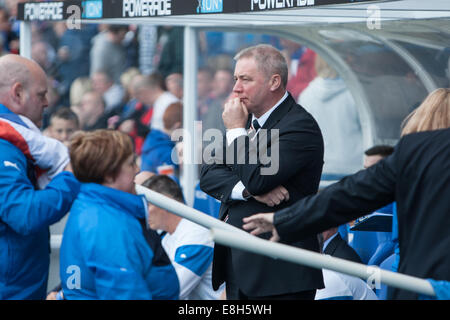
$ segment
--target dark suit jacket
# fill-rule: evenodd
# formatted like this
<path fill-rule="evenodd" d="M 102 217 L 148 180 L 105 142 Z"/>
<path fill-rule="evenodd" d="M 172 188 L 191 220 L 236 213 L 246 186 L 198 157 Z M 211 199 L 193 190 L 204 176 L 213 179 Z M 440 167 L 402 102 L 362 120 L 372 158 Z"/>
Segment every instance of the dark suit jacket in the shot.
<path fill-rule="evenodd" d="M 450 129 L 409 134 L 402 138 L 397 145 L 393 154 L 371 167 L 346 178 L 322 191 L 317 195 L 302 199 L 290 208 L 276 212 L 274 219 L 275 227 L 283 240 L 292 241 L 301 239 L 362 216 L 397 200 L 397 207 L 399 235 L 400 259 L 398 272 L 418 277 L 450 281 L 450 200 Z M 403 290 L 394 290 L 393 297 L 399 299 L 416 299 L 418 294 Z"/>
<path fill-rule="evenodd" d="M 339 258 L 359 263 L 363 263 L 359 256 L 353 248 L 349 246 L 347 242 L 342 239 L 338 233 L 328 244 L 323 253 Z"/>
<path fill-rule="evenodd" d="M 288 206 L 303 197 L 317 192 L 323 164 L 323 139 L 319 128 L 316 122 L 308 112 L 296 103 L 290 94 L 272 113 L 261 129 L 279 129 L 279 141 L 272 141 L 270 131 L 267 135 L 269 140 L 267 147 L 271 152 L 276 153 L 275 143 L 278 142 L 279 150 L 278 170 L 275 174 L 267 175 L 261 175 L 261 168 L 271 167 L 259 162 L 255 163 L 249 161 L 249 139 L 246 135 L 236 139 L 230 148 L 235 148 L 235 157 L 231 163 L 224 164 L 224 158 L 220 159 L 219 164 L 203 165 L 201 175 L 200 186 L 203 191 L 221 201 L 220 218 L 228 217 L 227 223 L 242 229 L 243 218 L 259 212 L 271 212 Z M 225 281 L 226 273 L 226 259 L 232 258 L 233 274 L 241 291 L 248 296 L 266 296 L 300 292 L 324 287 L 321 271 L 311 268 L 258 255 L 232 248 L 230 251 L 231 257 L 227 256 L 228 249 L 216 244 L 214 253 L 213 268 L 213 287 L 216 288 Z M 232 190 L 238 181 L 242 181 L 247 190 L 253 195 L 262 195 L 282 184 L 289 192 L 290 196 L 289 202 L 284 202 L 276 207 L 269 207 L 251 198 L 247 201 L 237 201 L 230 198 Z M 319 252 L 318 240 L 314 235 L 304 239 L 290 243 L 295 246 Z M 237 164 L 236 156 L 245 156 L 244 164 Z M 239 141 L 243 142 L 244 148 L 238 150 Z M 265 234 L 260 236 L 268 240 L 269 234 Z"/>

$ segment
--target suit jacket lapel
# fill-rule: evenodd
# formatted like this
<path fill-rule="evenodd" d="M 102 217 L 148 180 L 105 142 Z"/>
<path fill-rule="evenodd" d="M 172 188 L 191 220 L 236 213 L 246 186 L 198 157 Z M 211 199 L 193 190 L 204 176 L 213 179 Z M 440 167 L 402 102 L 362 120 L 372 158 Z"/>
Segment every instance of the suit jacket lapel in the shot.
<path fill-rule="evenodd" d="M 328 254 L 333 256 L 333 255 L 339 244 L 340 237 L 338 233 L 331 241 L 330 241 L 326 248 L 324 252 L 324 254 Z"/>
<path fill-rule="evenodd" d="M 262 127 L 262 129 L 270 129 L 276 125 L 289 111 L 296 103 L 289 92 L 288 95 L 284 101 L 273 111 L 267 120 Z"/>

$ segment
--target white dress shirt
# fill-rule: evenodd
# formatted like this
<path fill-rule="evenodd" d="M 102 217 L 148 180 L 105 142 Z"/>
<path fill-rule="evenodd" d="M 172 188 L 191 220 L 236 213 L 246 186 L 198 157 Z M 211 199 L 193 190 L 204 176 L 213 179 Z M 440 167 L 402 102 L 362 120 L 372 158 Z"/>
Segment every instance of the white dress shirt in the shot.
<path fill-rule="evenodd" d="M 270 109 L 260 117 L 256 118 L 254 114 L 252 114 L 252 121 L 257 120 L 261 128 L 263 126 L 271 114 L 288 96 L 288 92 L 286 91 L 282 98 Z M 226 135 L 227 141 L 228 146 L 237 138 L 244 135 L 248 135 L 247 129 L 243 128 L 235 128 L 233 129 L 227 130 Z M 242 194 L 245 188 L 241 180 L 235 186 L 232 191 L 231 195 L 231 199 L 236 200 L 246 200 Z M 259 130 L 255 133 L 255 137 L 258 134 Z"/>

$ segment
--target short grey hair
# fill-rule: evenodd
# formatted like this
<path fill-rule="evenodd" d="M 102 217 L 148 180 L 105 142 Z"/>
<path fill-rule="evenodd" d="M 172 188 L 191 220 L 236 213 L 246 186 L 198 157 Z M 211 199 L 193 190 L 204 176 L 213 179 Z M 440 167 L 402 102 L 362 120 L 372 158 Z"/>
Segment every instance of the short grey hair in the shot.
<path fill-rule="evenodd" d="M 253 58 L 256 62 L 260 70 L 269 78 L 273 75 L 276 74 L 280 75 L 281 79 L 282 86 L 286 88 L 288 80 L 288 68 L 287 63 L 283 55 L 279 50 L 272 46 L 267 44 L 262 44 L 250 47 L 249 47 L 242 50 L 235 55 L 234 60 L 237 61 L 243 58 Z"/>

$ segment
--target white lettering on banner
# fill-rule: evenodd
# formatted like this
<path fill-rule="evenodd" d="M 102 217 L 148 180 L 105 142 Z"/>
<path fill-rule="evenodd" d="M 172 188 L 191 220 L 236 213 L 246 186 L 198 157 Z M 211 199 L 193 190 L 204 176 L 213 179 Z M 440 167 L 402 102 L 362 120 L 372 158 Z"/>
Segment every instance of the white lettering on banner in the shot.
<path fill-rule="evenodd" d="M 63 20 L 63 8 L 64 2 L 44 2 L 42 3 L 26 3 L 24 7 L 24 19 L 29 21 L 38 20 L 42 21 L 45 20 Z"/>
<path fill-rule="evenodd" d="M 75 29 L 79 30 L 81 29 L 81 25 L 80 21 L 81 17 L 81 8 L 76 5 L 72 5 L 67 8 L 67 13 L 71 15 L 67 18 L 66 25 L 69 30 L 73 30 Z"/>
<path fill-rule="evenodd" d="M 367 19 L 366 24 L 368 29 L 371 30 L 377 29 L 377 30 L 381 29 L 381 11 L 379 7 L 375 5 L 369 5 L 367 9 Z"/>
<path fill-rule="evenodd" d="M 315 5 L 315 0 L 250 0 L 251 2 L 251 10 L 263 10 L 278 9 L 298 7 L 309 6 Z"/>
<path fill-rule="evenodd" d="M 378 291 L 381 287 L 381 272 L 379 267 L 373 266 L 368 266 L 366 271 L 370 276 L 368 277 L 366 282 L 368 286 L 372 289 L 378 289 Z"/>
<path fill-rule="evenodd" d="M 316 1 L 312 0 L 297 0 L 297 6 L 299 7 L 304 6 L 308 6 L 316 4 L 314 2 Z"/>
<path fill-rule="evenodd" d="M 279 170 L 280 162 L 279 129 L 260 129 L 257 134 L 250 141 L 246 150 L 245 140 L 239 138 L 236 142 L 237 148 L 236 154 L 234 148 L 230 148 L 224 149 L 224 137 L 222 131 L 214 128 L 206 129 L 202 136 L 202 129 L 201 121 L 195 121 L 195 127 L 201 129 L 192 136 L 186 129 L 177 129 L 172 132 L 171 136 L 171 140 L 176 143 L 181 142 L 187 146 L 193 146 L 193 154 L 186 156 L 186 151 L 183 156 L 183 164 L 187 165 L 196 164 L 261 164 L 260 174 L 264 176 L 277 174 Z M 171 153 L 171 159 L 176 164 L 181 164 L 175 146 Z M 248 152 L 241 152 L 244 150 Z"/>
<path fill-rule="evenodd" d="M 122 17 L 139 17 L 158 16 L 162 16 L 171 15 L 171 0 L 123 0 Z"/>

